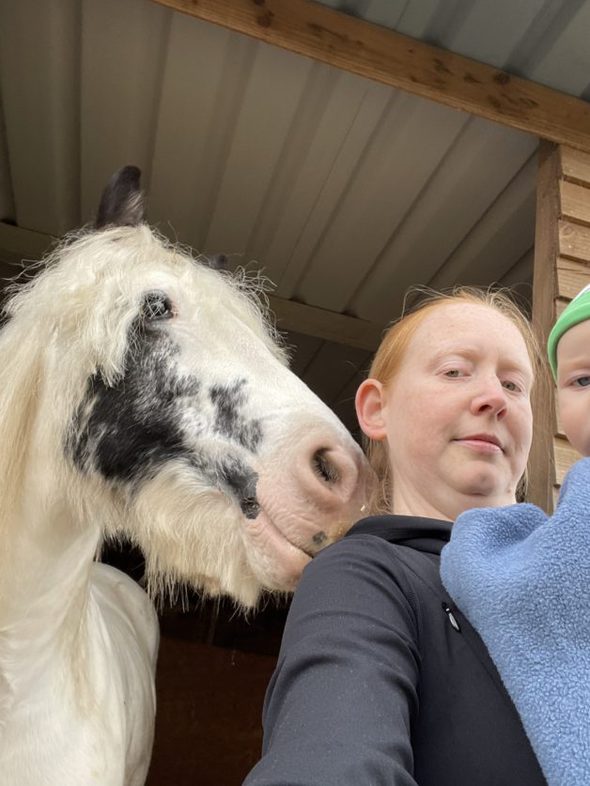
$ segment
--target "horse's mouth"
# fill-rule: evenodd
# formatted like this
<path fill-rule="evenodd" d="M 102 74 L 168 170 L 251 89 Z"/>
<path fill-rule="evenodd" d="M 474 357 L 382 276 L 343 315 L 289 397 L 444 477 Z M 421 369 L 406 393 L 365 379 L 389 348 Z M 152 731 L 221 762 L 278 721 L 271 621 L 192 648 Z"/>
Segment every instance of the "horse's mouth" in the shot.
<path fill-rule="evenodd" d="M 341 537 L 347 529 L 344 525 L 338 528 L 337 535 L 335 536 L 327 534 L 323 529 L 316 532 L 308 539 L 306 543 L 291 538 L 273 519 L 270 515 L 262 510 L 258 502 L 258 513 L 263 516 L 264 526 L 268 527 L 273 533 L 293 548 L 306 555 L 309 559 L 313 559 L 322 549 Z"/>

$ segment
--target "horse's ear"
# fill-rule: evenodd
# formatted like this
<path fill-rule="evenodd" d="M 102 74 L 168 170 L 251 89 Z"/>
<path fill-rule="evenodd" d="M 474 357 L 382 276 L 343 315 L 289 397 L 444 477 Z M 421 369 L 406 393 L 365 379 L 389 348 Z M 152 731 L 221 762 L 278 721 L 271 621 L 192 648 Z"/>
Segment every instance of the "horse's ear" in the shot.
<path fill-rule="evenodd" d="M 145 209 L 143 193 L 140 188 L 140 181 L 141 173 L 139 167 L 128 165 L 117 171 L 111 178 L 102 195 L 95 224 L 95 229 L 101 229 L 108 226 L 137 226 L 145 220 Z"/>
<path fill-rule="evenodd" d="M 227 271 L 229 267 L 229 259 L 225 254 L 221 253 L 216 254 L 200 255 L 199 260 L 208 267 L 214 270 L 223 270 Z"/>

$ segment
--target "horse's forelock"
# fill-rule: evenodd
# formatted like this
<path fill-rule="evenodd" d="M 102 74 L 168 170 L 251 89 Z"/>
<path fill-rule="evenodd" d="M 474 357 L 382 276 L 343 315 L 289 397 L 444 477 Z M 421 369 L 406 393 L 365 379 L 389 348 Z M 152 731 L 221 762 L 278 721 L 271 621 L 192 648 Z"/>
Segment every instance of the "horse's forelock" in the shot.
<path fill-rule="evenodd" d="M 8 317 L 26 309 L 30 321 L 40 319 L 47 327 L 53 318 L 67 321 L 70 310 L 74 325 L 78 328 L 96 312 L 97 291 L 102 290 L 102 297 L 125 299 L 135 294 L 135 301 L 128 303 L 128 309 L 137 308 L 142 280 L 152 271 L 167 270 L 171 277 L 183 277 L 183 288 L 195 287 L 198 297 L 207 298 L 209 286 L 215 293 L 224 292 L 219 301 L 235 313 L 264 341 L 278 360 L 286 366 L 287 358 L 284 343 L 271 318 L 266 295 L 268 282 L 263 275 L 239 268 L 232 272 L 210 269 L 179 244 L 173 244 L 146 225 L 109 227 L 101 231 L 89 229 L 72 233 L 41 262 L 29 269 L 40 272 L 31 280 L 16 282 L 12 289 L 12 295 L 5 308 Z M 127 285 L 133 281 L 136 292 L 126 291 Z M 201 274 L 194 280 L 195 267 Z M 104 288 L 110 279 L 111 287 Z"/>

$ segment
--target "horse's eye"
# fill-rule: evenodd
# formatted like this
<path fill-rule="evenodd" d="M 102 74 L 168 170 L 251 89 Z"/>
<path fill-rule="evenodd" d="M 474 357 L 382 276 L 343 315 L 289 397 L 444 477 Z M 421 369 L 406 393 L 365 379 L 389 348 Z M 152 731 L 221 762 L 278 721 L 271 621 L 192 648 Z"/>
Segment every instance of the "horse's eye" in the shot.
<path fill-rule="evenodd" d="M 158 291 L 147 293 L 143 300 L 141 312 L 144 320 L 149 321 L 157 321 L 172 318 L 174 314 L 172 302 L 164 292 Z"/>

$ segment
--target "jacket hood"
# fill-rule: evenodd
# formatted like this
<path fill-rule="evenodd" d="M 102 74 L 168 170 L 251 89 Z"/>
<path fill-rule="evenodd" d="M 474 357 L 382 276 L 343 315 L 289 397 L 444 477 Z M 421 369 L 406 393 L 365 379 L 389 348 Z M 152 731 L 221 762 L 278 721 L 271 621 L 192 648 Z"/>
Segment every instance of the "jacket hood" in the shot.
<path fill-rule="evenodd" d="M 359 521 L 346 533 L 345 537 L 370 534 L 378 536 L 392 543 L 406 546 L 419 551 L 440 555 L 442 549 L 451 537 L 452 522 L 430 518 L 401 515 L 384 515 L 367 517 Z"/>

